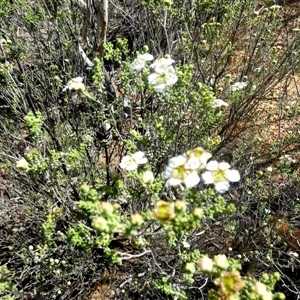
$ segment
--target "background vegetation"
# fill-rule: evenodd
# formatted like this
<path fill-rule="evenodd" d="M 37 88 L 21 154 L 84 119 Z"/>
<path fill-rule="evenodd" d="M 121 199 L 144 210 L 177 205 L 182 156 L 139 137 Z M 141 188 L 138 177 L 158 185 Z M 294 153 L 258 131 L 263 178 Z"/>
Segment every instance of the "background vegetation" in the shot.
<path fill-rule="evenodd" d="M 299 299 L 299 264 L 298 253 L 300 248 L 299 197 L 299 92 L 298 87 L 300 28 L 298 3 L 245 0 L 182 1 L 178 0 L 110 1 L 106 43 L 103 61 L 95 50 L 99 44 L 95 15 L 88 21 L 88 45 L 81 39 L 86 10 L 83 1 L 1 0 L 0 7 L 0 275 L 0 294 L 3 299 L 274 299 Z M 231 185 L 228 192 L 221 195 L 201 181 L 197 186 L 190 188 L 165 186 L 164 172 L 170 158 L 200 146 L 211 153 L 213 159 L 230 163 L 241 175 L 241 180 Z M 178 81 L 161 93 L 148 83 L 147 77 L 152 70 L 148 62 L 142 72 L 131 70 L 134 59 L 148 51 L 155 59 L 170 55 Z M 143 150 L 149 162 L 130 172 L 119 166 L 123 156 Z M 69 81 L 79 76 L 83 78 L 82 85 L 73 87 Z M 94 65 L 88 67 L 79 49 L 79 45 Z M 222 99 L 228 106 L 217 107 L 215 99 Z M 150 169 L 155 177 L 144 177 Z M 243 87 L 235 88 L 237 83 L 244 83 Z"/>

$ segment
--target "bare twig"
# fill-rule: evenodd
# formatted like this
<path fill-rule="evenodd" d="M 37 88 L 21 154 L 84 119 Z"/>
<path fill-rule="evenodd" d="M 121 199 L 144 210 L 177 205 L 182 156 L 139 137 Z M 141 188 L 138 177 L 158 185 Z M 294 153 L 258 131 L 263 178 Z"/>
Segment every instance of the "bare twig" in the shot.
<path fill-rule="evenodd" d="M 123 257 L 120 259 L 125 260 L 129 260 L 133 258 L 137 258 L 145 255 L 148 253 L 150 253 L 153 251 L 149 250 L 145 250 L 145 251 L 139 254 L 131 255 L 133 254 L 118 252 L 117 253 Z"/>

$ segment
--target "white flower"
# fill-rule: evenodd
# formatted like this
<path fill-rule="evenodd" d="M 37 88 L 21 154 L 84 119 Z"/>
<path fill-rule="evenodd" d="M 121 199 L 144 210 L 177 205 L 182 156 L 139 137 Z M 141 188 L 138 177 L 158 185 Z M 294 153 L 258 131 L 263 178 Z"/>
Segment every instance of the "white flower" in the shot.
<path fill-rule="evenodd" d="M 149 84 L 153 85 L 155 90 L 158 92 L 162 92 L 169 86 L 173 85 L 177 82 L 178 78 L 175 73 L 175 70 L 172 65 L 175 61 L 173 59 L 169 58 L 159 58 L 161 59 L 156 59 L 154 63 L 149 66 L 154 70 L 154 73 L 153 73 L 148 76 L 148 80 Z"/>
<path fill-rule="evenodd" d="M 148 77 L 148 81 L 150 85 L 153 85 L 154 89 L 158 92 L 164 92 L 168 85 L 169 86 L 173 85 L 177 82 L 178 78 L 175 73 L 175 69 L 171 66 L 164 65 L 160 65 L 155 68 L 155 73 L 150 74 Z"/>
<path fill-rule="evenodd" d="M 122 158 L 121 163 L 119 164 L 121 168 L 127 170 L 131 171 L 137 169 L 139 164 L 144 164 L 148 162 L 148 160 L 145 156 L 145 153 L 141 151 L 139 151 L 131 155 L 126 155 L 126 156 Z"/>
<path fill-rule="evenodd" d="M 63 91 L 63 92 L 69 89 L 70 90 L 81 90 L 81 91 L 85 90 L 85 85 L 83 83 L 83 78 L 81 77 L 78 77 L 71 79 L 64 88 Z"/>
<path fill-rule="evenodd" d="M 175 186 L 184 183 L 187 188 L 195 186 L 199 183 L 200 179 L 199 174 L 198 176 L 198 171 L 205 168 L 207 162 L 211 157 L 212 155 L 201 147 L 198 147 L 187 151 L 185 154 L 174 157 L 170 159 L 167 166 L 164 174 L 164 178 L 167 179 L 166 186 Z"/>
<path fill-rule="evenodd" d="M 130 72 L 136 71 L 140 72 L 145 66 L 147 61 L 152 61 L 154 59 L 153 55 L 148 53 L 143 53 L 145 54 L 139 54 L 134 60 L 131 64 L 130 67 Z"/>
<path fill-rule="evenodd" d="M 163 58 L 165 57 L 158 59 L 156 59 L 150 66 L 153 70 L 154 68 L 154 71 L 159 73 L 159 71 L 162 67 L 163 66 L 171 66 L 175 61 L 173 59 L 169 58 Z"/>
<path fill-rule="evenodd" d="M 248 84 L 247 82 L 234 82 L 236 83 L 232 84 L 230 89 L 232 92 L 244 89 Z"/>
<path fill-rule="evenodd" d="M 215 108 L 224 106 L 227 107 L 228 105 L 228 103 L 227 103 L 221 99 L 215 99 L 213 104 L 212 107 Z"/>
<path fill-rule="evenodd" d="M 290 166 L 292 162 L 293 164 L 294 162 L 294 161 L 290 155 L 286 154 L 287 155 L 282 156 L 279 158 L 280 164 L 286 166 Z"/>
<path fill-rule="evenodd" d="M 168 166 L 167 166 L 164 174 L 164 178 L 167 179 L 166 186 L 174 186 L 179 185 L 183 182 L 187 188 L 192 187 L 198 184 L 200 180 L 200 178 L 196 170 L 189 169 L 186 164 L 187 160 L 187 156 L 183 155 L 179 155 L 179 156 L 171 158 L 169 161 Z"/>
<path fill-rule="evenodd" d="M 222 193 L 228 191 L 230 182 L 238 182 L 240 179 L 240 175 L 238 171 L 236 170 L 230 170 L 230 166 L 228 163 L 224 162 L 219 163 L 216 161 L 210 161 L 207 165 L 206 167 L 207 171 L 202 174 L 202 180 L 203 178 L 205 184 L 214 184 L 217 192 Z"/>
<path fill-rule="evenodd" d="M 168 165 L 164 173 L 164 178 L 167 179 L 166 186 L 175 186 L 181 184 L 183 180 L 185 175 L 184 172 L 184 167 L 182 168 L 184 165 L 186 161 L 186 157 L 184 155 L 180 155 L 175 157 L 174 157 L 169 160 Z M 183 169 L 182 171 L 180 170 L 179 169 L 179 168 Z M 183 174 L 179 174 L 182 173 L 183 171 Z"/>

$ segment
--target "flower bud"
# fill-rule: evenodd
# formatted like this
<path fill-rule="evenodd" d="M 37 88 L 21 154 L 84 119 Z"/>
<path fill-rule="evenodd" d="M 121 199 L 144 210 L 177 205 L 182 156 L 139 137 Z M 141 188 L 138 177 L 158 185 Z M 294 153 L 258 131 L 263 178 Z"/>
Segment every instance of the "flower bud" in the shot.
<path fill-rule="evenodd" d="M 143 222 L 143 219 L 141 215 L 137 213 L 135 214 L 130 217 L 130 222 L 131 220 L 132 225 L 136 226 L 140 226 Z"/>
<path fill-rule="evenodd" d="M 153 183 L 154 179 L 154 175 L 152 171 L 145 171 L 142 175 L 141 179 L 143 183 L 148 184 L 149 184 Z"/>
<path fill-rule="evenodd" d="M 99 231 L 108 231 L 109 228 L 107 223 L 106 219 L 105 219 L 102 217 L 97 217 L 92 220 L 92 224 L 91 224 L 93 228 Z"/>
<path fill-rule="evenodd" d="M 186 264 L 185 267 L 185 271 L 192 274 L 195 273 L 196 267 L 195 269 L 195 264 L 191 262 L 190 262 Z"/>
<path fill-rule="evenodd" d="M 114 208 L 112 204 L 108 202 L 102 202 L 102 204 L 101 202 L 99 206 L 101 213 L 102 213 L 107 216 L 111 216 L 113 214 L 114 210 Z"/>
<path fill-rule="evenodd" d="M 109 124 L 106 120 L 102 125 L 102 127 L 106 134 L 110 129 L 111 129 L 111 127 L 110 122 Z"/>
<path fill-rule="evenodd" d="M 279 280 L 280 278 L 280 273 L 279 272 L 275 272 L 273 275 L 276 280 Z"/>
<path fill-rule="evenodd" d="M 89 186 L 85 183 L 81 185 L 80 189 L 83 195 L 87 195 L 88 194 L 90 190 Z"/>
<path fill-rule="evenodd" d="M 252 288 L 252 290 L 264 300 L 270 300 L 272 299 L 272 295 L 267 289 L 266 285 L 260 282 L 256 282 Z"/>
<path fill-rule="evenodd" d="M 201 218 L 204 214 L 203 210 L 200 208 L 196 207 L 193 211 L 193 215 L 198 218 Z"/>
<path fill-rule="evenodd" d="M 145 53 L 149 52 L 149 47 L 146 45 L 144 45 L 143 48 L 143 52 Z"/>
<path fill-rule="evenodd" d="M 165 201 L 158 201 L 156 207 L 156 208 L 153 213 L 156 218 L 161 221 L 169 221 L 175 218 L 176 216 L 174 208 L 174 203 L 170 203 Z"/>
<path fill-rule="evenodd" d="M 164 5 L 169 6 L 171 6 L 173 2 L 172 0 L 165 0 L 163 1 Z"/>
<path fill-rule="evenodd" d="M 221 254 L 217 255 L 214 258 L 215 265 L 219 267 L 219 268 L 226 269 L 229 267 L 229 263 L 226 256 L 227 255 Z"/>
<path fill-rule="evenodd" d="M 185 211 L 186 209 L 186 203 L 184 201 L 180 200 L 176 200 L 175 203 L 175 209 L 178 211 Z"/>
<path fill-rule="evenodd" d="M 20 160 L 16 162 L 16 167 L 23 170 L 27 170 L 26 171 L 30 169 L 29 164 L 25 158 L 21 158 Z"/>
<path fill-rule="evenodd" d="M 212 272 L 213 268 L 213 263 L 212 259 L 208 258 L 210 257 L 205 256 L 205 257 L 200 258 L 197 263 L 198 267 L 200 271 L 208 273 Z"/>

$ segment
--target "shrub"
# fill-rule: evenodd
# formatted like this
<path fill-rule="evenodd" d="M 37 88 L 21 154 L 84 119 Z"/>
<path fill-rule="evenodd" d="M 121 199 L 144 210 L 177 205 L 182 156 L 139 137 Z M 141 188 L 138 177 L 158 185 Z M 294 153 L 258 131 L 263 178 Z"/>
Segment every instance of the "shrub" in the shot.
<path fill-rule="evenodd" d="M 293 232 L 298 209 L 297 134 L 295 130 L 284 135 L 272 136 L 271 142 L 261 128 L 276 126 L 276 110 L 268 108 L 275 103 L 280 110 L 279 121 L 296 122 L 299 110 L 296 91 L 291 105 L 288 93 L 281 93 L 280 84 L 288 89 L 298 70 L 298 26 L 290 22 L 285 26 L 287 7 L 250 1 L 147 1 L 126 3 L 115 1 L 110 3 L 110 16 L 103 60 L 81 40 L 81 27 L 85 18 L 83 1 L 39 1 L 27 2 L 19 0 L 10 5 L 4 1 L 0 6 L 1 28 L 0 80 L 4 88 L 0 92 L 1 156 L 0 160 L 2 220 L 0 229 L 1 265 L 12 271 L 8 277 L 4 267 L 4 279 L 0 293 L 2 297 L 60 299 L 86 299 L 95 287 L 107 282 L 119 298 L 225 299 L 284 299 L 283 293 L 294 296 L 300 293 L 294 283 L 299 262 Z M 89 22 L 89 44 L 99 45 L 93 17 Z"/>

